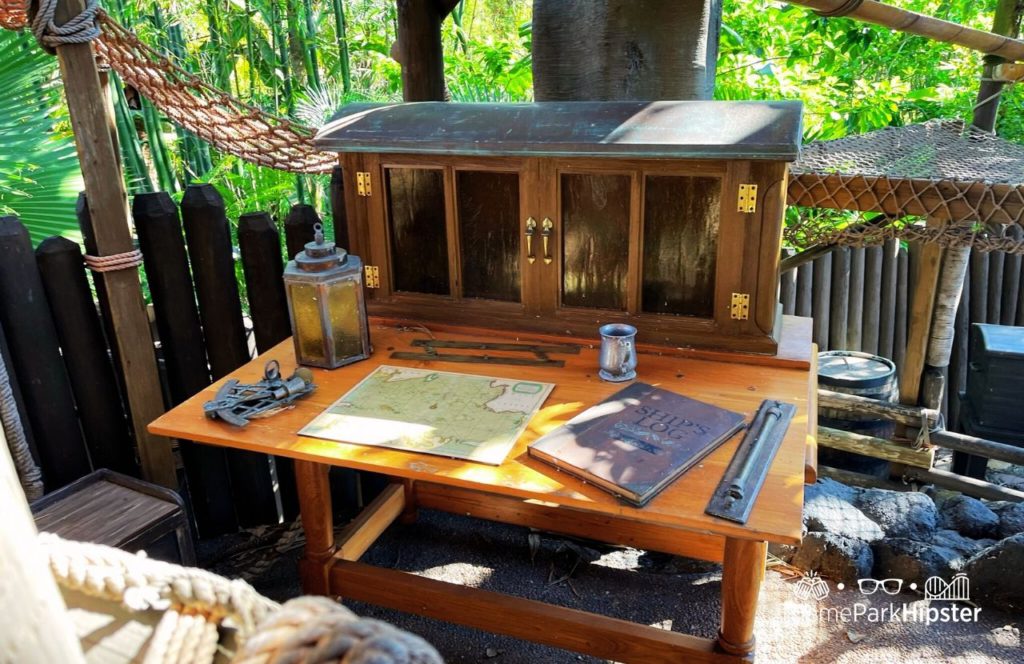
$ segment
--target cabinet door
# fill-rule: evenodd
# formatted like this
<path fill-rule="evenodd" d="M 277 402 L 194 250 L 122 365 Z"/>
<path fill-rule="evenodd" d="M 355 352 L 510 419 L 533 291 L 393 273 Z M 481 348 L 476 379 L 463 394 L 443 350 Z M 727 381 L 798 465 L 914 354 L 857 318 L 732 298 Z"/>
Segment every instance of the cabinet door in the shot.
<path fill-rule="evenodd" d="M 421 158 L 381 158 L 378 170 L 384 187 L 372 223 L 377 227 L 374 259 L 381 271 L 381 286 L 374 299 L 395 304 L 392 311 L 404 314 L 438 314 L 457 322 L 469 322 L 475 311 L 487 316 L 523 309 L 524 224 L 521 212 L 525 192 L 522 162 L 509 159 L 469 163 Z"/>

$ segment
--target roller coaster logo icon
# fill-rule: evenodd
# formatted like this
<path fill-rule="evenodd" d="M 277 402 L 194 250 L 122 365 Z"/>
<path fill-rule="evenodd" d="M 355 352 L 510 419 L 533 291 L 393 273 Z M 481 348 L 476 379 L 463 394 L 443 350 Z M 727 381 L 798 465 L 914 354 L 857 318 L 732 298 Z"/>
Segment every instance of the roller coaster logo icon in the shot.
<path fill-rule="evenodd" d="M 930 600 L 965 601 L 970 601 L 970 596 L 969 579 L 964 573 L 958 573 L 948 582 L 940 577 L 934 576 L 927 579 L 924 590 L 925 599 Z"/>

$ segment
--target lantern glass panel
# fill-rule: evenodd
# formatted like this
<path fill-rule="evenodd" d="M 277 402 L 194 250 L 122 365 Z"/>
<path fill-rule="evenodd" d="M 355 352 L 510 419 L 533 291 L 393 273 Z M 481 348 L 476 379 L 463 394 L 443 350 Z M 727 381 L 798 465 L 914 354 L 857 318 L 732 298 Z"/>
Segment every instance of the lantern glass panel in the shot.
<path fill-rule="evenodd" d="M 344 358 L 364 355 L 361 324 L 362 316 L 360 311 L 358 290 L 362 285 L 355 279 L 344 279 L 327 286 L 328 308 L 336 361 Z"/>
<path fill-rule="evenodd" d="M 289 283 L 289 292 L 293 311 L 294 333 L 300 355 L 299 362 L 320 365 L 326 364 L 327 360 L 325 353 L 326 348 L 318 288 L 315 283 Z"/>

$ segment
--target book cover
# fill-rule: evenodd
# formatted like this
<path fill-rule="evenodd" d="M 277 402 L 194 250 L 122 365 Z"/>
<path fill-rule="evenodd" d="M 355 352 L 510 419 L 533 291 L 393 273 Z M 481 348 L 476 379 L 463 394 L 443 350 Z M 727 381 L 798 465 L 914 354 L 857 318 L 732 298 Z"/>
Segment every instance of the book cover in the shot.
<path fill-rule="evenodd" d="M 533 443 L 529 448 L 529 454 L 605 489 L 638 506 L 644 505 L 656 494 L 743 427 L 743 418 L 741 414 L 642 383 L 634 383 Z"/>

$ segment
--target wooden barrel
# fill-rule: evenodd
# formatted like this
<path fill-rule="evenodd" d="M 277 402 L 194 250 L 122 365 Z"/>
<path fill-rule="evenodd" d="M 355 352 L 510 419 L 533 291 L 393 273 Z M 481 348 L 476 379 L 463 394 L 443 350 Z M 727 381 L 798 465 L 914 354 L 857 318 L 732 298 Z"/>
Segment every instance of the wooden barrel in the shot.
<path fill-rule="evenodd" d="M 821 389 L 850 394 L 890 402 L 897 401 L 899 395 L 895 364 L 887 358 L 862 352 L 850 351 L 827 351 L 819 353 L 818 366 L 818 382 Z M 890 440 L 895 432 L 895 423 L 870 414 L 856 414 L 823 407 L 819 411 L 818 424 L 822 426 Z M 819 451 L 819 461 L 824 465 L 872 475 L 885 476 L 888 472 L 888 462 L 842 451 L 823 448 Z"/>

